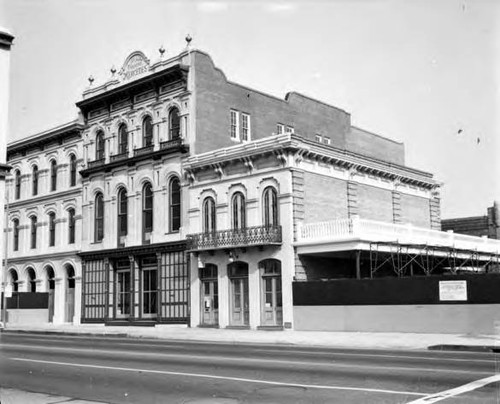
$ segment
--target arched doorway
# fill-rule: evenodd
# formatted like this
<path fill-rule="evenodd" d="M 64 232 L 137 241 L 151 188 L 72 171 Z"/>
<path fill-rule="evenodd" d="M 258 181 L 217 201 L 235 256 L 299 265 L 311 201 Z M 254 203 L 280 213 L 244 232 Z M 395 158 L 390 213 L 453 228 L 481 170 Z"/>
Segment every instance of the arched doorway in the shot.
<path fill-rule="evenodd" d="M 27 270 L 28 290 L 26 291 L 33 293 L 37 292 L 36 291 L 36 276 L 35 272 L 33 268 L 29 267 Z"/>
<path fill-rule="evenodd" d="M 51 266 L 47 266 L 45 270 L 46 271 L 47 279 L 47 291 L 49 296 L 48 297 L 48 321 L 53 323 L 54 311 L 55 286 L 55 274 L 53 269 Z"/>
<path fill-rule="evenodd" d="M 10 282 L 9 282 L 11 290 L 13 293 L 18 292 L 18 281 L 19 281 L 17 272 L 15 269 L 11 269 L 9 272 L 10 278 Z"/>
<path fill-rule="evenodd" d="M 212 264 L 206 264 L 204 268 L 200 268 L 199 273 L 201 284 L 201 299 L 202 325 L 209 326 L 214 326 L 218 325 L 218 269 L 216 265 Z"/>
<path fill-rule="evenodd" d="M 65 300 L 65 317 L 64 321 L 68 323 L 73 322 L 74 314 L 75 292 L 75 272 L 73 266 L 68 264 L 66 267 L 66 277 Z"/>
<path fill-rule="evenodd" d="M 259 268 L 261 272 L 261 324 L 264 326 L 281 326 L 283 317 L 282 312 L 282 292 L 281 269 L 281 261 L 274 259 L 267 259 L 259 262 Z"/>
<path fill-rule="evenodd" d="M 249 326 L 249 295 L 248 272 L 248 263 L 237 261 L 239 262 L 234 262 L 228 265 L 228 274 L 230 281 L 230 324 L 233 326 Z"/>

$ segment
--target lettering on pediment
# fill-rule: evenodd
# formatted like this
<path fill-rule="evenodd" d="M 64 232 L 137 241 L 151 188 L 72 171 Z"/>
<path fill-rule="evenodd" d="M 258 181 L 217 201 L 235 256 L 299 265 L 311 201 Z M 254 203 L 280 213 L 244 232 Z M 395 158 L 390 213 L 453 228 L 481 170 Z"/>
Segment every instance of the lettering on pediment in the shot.
<path fill-rule="evenodd" d="M 146 73 L 150 70 L 150 62 L 148 58 L 140 51 L 136 51 L 129 55 L 125 61 L 122 68 L 119 72 L 119 74 L 123 80 L 129 80 L 139 75 Z"/>

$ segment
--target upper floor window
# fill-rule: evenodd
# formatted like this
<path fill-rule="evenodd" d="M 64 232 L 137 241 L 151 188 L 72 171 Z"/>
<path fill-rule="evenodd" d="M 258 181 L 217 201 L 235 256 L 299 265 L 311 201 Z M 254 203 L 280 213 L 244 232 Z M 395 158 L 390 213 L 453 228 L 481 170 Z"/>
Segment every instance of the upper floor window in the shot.
<path fill-rule="evenodd" d="M 245 197 L 240 191 L 234 194 L 232 201 L 232 229 L 242 229 L 246 227 L 246 212 Z"/>
<path fill-rule="evenodd" d="M 37 240 L 37 218 L 36 216 L 32 216 L 30 219 L 30 248 L 32 249 L 36 248 Z"/>
<path fill-rule="evenodd" d="M 278 216 L 277 193 L 274 187 L 267 187 L 264 191 L 263 195 L 264 225 L 267 227 L 277 226 L 279 224 L 278 220 Z"/>
<path fill-rule="evenodd" d="M 32 195 L 35 196 L 38 194 L 39 173 L 38 167 L 35 164 L 32 169 Z"/>
<path fill-rule="evenodd" d="M 294 127 L 290 126 L 286 126 L 286 133 L 289 134 L 294 134 Z"/>
<path fill-rule="evenodd" d="M 143 190 L 143 230 L 144 240 L 148 240 L 146 234 L 152 232 L 153 228 L 153 193 L 151 184 L 148 183 L 144 185 Z"/>
<path fill-rule="evenodd" d="M 175 139 L 180 137 L 180 120 L 179 111 L 177 108 L 173 108 L 170 110 L 169 117 L 169 122 L 170 140 Z"/>
<path fill-rule="evenodd" d="M 55 214 L 56 213 L 52 212 L 50 213 L 49 214 L 49 246 L 55 246 L 55 232 L 56 228 L 55 219 Z"/>
<path fill-rule="evenodd" d="M 105 146 L 104 133 L 101 131 L 99 131 L 96 136 L 96 149 L 95 147 L 96 154 L 95 159 L 98 160 L 103 160 L 105 157 Z"/>
<path fill-rule="evenodd" d="M 121 124 L 119 128 L 118 135 L 118 154 L 127 154 L 128 152 L 128 134 L 127 127 L 125 124 Z"/>
<path fill-rule="evenodd" d="M 14 251 L 18 251 L 19 247 L 19 220 L 17 219 L 13 219 L 13 249 Z"/>
<path fill-rule="evenodd" d="M 77 164 L 76 160 L 76 156 L 73 154 L 71 154 L 70 159 L 70 186 L 75 186 L 76 184 Z"/>
<path fill-rule="evenodd" d="M 125 188 L 121 188 L 118 194 L 118 237 L 126 236 L 128 231 L 127 223 L 128 207 L 128 201 L 127 192 Z"/>
<path fill-rule="evenodd" d="M 284 125 L 278 123 L 277 126 L 277 135 L 281 135 L 284 134 Z"/>
<path fill-rule="evenodd" d="M 180 182 L 178 178 L 175 177 L 171 179 L 169 188 L 170 216 L 170 231 L 179 231 L 181 224 L 181 191 Z"/>
<path fill-rule="evenodd" d="M 203 232 L 207 233 L 216 231 L 216 211 L 215 202 L 212 197 L 206 197 L 203 203 Z"/>
<path fill-rule="evenodd" d="M 54 160 L 52 160 L 50 165 L 51 185 L 51 191 L 56 191 L 57 187 L 57 162 Z"/>
<path fill-rule="evenodd" d="M 152 118 L 148 115 L 143 121 L 142 133 L 143 135 L 143 147 L 145 147 L 149 146 L 153 144 L 153 129 Z"/>
<path fill-rule="evenodd" d="M 104 202 L 102 193 L 98 193 L 96 196 L 95 201 L 94 224 L 94 242 L 101 242 L 104 236 Z"/>
<path fill-rule="evenodd" d="M 230 133 L 231 139 L 238 139 L 239 137 L 239 116 L 238 111 L 232 110 L 230 112 Z"/>
<path fill-rule="evenodd" d="M 321 135 L 317 134 L 315 136 L 315 141 L 321 143 L 322 143 L 323 138 L 322 137 Z"/>
<path fill-rule="evenodd" d="M 15 200 L 20 199 L 21 191 L 21 174 L 19 170 L 16 170 L 15 173 Z"/>
<path fill-rule="evenodd" d="M 243 141 L 247 141 L 251 140 L 250 125 L 250 115 L 242 112 L 241 117 L 241 140 Z"/>
<path fill-rule="evenodd" d="M 71 207 L 68 211 L 68 243 L 71 244 L 75 243 L 75 210 Z"/>

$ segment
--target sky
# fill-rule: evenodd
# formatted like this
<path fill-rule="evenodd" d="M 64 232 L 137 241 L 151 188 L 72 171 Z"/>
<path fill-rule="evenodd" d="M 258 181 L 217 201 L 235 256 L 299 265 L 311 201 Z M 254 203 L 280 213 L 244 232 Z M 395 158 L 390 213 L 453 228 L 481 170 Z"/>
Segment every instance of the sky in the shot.
<path fill-rule="evenodd" d="M 184 50 L 186 33 L 193 37 L 192 47 L 208 52 L 230 80 L 281 97 L 290 91 L 298 91 L 350 112 L 353 125 L 404 143 L 407 166 L 433 173 L 442 184 L 442 218 L 483 215 L 494 200 L 500 200 L 500 2 L 496 0 L 396 0 L 267 1 L 69 0 L 0 0 L 0 26 L 8 27 L 16 37 L 11 53 L 11 75 L 8 141 L 20 139 L 72 120 L 78 115 L 75 105 L 88 85 L 87 77 L 94 75 L 96 85 L 108 80 L 112 65 L 119 69 L 130 52 L 141 50 L 153 61 L 157 60 L 159 47 L 164 46 L 167 58 Z"/>

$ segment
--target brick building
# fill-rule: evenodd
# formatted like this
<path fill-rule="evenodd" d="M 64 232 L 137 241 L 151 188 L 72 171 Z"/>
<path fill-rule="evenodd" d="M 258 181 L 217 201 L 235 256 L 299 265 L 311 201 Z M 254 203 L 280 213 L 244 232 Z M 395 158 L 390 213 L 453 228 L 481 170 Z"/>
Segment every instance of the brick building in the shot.
<path fill-rule="evenodd" d="M 465 234 L 481 237 L 486 237 L 494 239 L 500 239 L 500 213 L 499 202 L 495 201 L 492 206 L 487 208 L 486 215 L 482 216 L 465 217 L 446 219 L 442 220 L 441 225 L 443 231 L 452 231 L 456 233 Z"/>
<path fill-rule="evenodd" d="M 449 235 L 440 231 L 440 206 L 439 185 L 430 173 L 405 166 L 404 145 L 351 125 L 350 113 L 293 91 L 281 99 L 229 81 L 207 53 L 189 48 L 175 56 L 151 62 L 142 52 L 132 52 L 119 71 L 112 69 L 110 79 L 99 85 L 91 84 L 77 103 L 83 118 L 78 145 L 83 160 L 80 172 L 81 245 L 77 255 L 81 261 L 81 322 L 113 324 L 159 325 L 163 323 L 183 323 L 195 326 L 280 329 L 284 328 L 317 329 L 319 321 L 325 329 L 339 329 L 345 318 L 337 309 L 350 303 L 331 300 L 329 295 L 318 305 L 305 299 L 318 282 L 327 285 L 346 280 L 359 289 L 364 279 L 391 278 L 390 289 L 398 290 L 401 277 L 449 273 L 468 260 L 479 239 L 448 240 Z M 498 245 L 481 245 L 477 260 L 486 267 L 498 250 Z M 355 318 L 374 322 L 387 312 L 377 306 L 378 314 L 353 313 Z M 440 259 L 439 265 L 419 265 L 423 257 L 452 257 L 453 261 Z M 20 158 L 21 174 L 30 170 Z M 400 307 L 394 317 L 404 315 Z"/>

